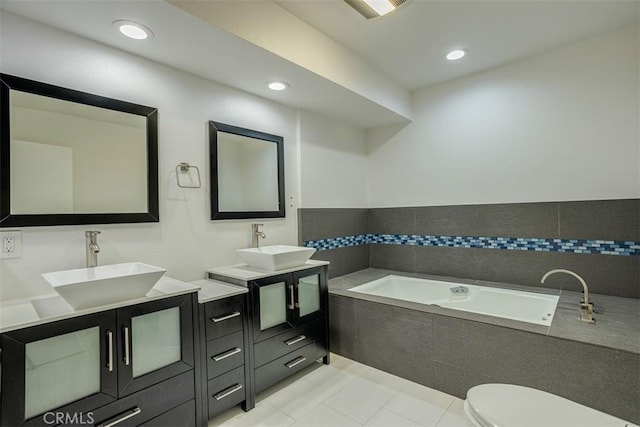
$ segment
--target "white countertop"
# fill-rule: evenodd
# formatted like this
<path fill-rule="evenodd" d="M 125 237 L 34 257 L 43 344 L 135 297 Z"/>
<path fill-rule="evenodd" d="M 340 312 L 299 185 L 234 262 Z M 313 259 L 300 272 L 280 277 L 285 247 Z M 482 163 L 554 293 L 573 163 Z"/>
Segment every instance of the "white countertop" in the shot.
<path fill-rule="evenodd" d="M 198 296 L 198 303 L 204 303 L 221 299 L 241 294 L 248 293 L 248 288 L 218 281 L 209 279 L 200 280 L 189 282 L 192 284 L 199 287 Z"/>
<path fill-rule="evenodd" d="M 119 302 L 111 304 L 84 309 L 76 310 L 69 306 L 67 302 L 55 292 L 54 293 L 28 298 L 0 301 L 0 333 L 74 317 L 100 312 L 108 310 L 190 293 L 199 290 L 199 286 L 163 276 L 156 284 L 144 297 Z"/>
<path fill-rule="evenodd" d="M 208 268 L 207 273 L 211 273 L 216 275 L 223 276 L 242 281 L 247 282 L 273 276 L 275 275 L 293 272 L 331 264 L 327 261 L 313 260 L 308 260 L 304 265 L 276 271 L 267 271 L 260 269 L 250 267 L 246 264 L 240 264 L 209 269 Z"/>

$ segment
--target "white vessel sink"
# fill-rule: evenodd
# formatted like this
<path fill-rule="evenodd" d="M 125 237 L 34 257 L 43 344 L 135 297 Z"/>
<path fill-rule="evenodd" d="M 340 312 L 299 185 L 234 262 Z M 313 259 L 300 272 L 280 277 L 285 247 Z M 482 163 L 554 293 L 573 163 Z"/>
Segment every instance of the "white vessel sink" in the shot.
<path fill-rule="evenodd" d="M 241 260 L 251 267 L 269 271 L 276 271 L 299 266 L 304 265 L 306 262 L 316 250 L 312 248 L 282 245 L 273 245 L 256 248 L 240 249 L 236 251 Z"/>
<path fill-rule="evenodd" d="M 145 296 L 165 273 L 165 269 L 138 262 L 125 263 L 47 273 L 41 274 L 52 286 L 57 293 L 74 309 L 81 309 L 99 306 L 137 298 Z"/>

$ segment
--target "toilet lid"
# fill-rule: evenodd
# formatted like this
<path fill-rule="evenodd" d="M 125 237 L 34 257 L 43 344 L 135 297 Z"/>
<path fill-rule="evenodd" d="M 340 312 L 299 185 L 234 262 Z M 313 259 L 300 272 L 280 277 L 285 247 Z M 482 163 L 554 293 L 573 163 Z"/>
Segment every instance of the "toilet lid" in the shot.
<path fill-rule="evenodd" d="M 471 388 L 467 393 L 466 402 L 471 416 L 483 427 L 601 427 L 617 427 L 634 426 L 625 421 L 550 393 L 526 387 L 507 384 L 484 384 Z"/>

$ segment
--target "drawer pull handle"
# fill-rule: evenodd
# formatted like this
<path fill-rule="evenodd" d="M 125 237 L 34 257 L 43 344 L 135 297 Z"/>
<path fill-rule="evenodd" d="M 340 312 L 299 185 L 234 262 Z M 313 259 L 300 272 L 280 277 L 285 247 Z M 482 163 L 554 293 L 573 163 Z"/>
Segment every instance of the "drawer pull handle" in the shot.
<path fill-rule="evenodd" d="M 216 323 L 230 319 L 236 317 L 240 316 L 242 314 L 238 311 L 237 311 L 230 314 L 220 317 L 212 317 L 210 320 Z"/>
<path fill-rule="evenodd" d="M 233 386 L 232 386 L 227 389 L 223 390 L 222 392 L 218 393 L 213 396 L 215 399 L 219 401 L 240 390 L 243 388 L 243 384 L 237 384 Z"/>
<path fill-rule="evenodd" d="M 293 361 L 286 364 L 285 365 L 286 367 L 290 369 L 307 360 L 306 357 L 302 356 Z"/>
<path fill-rule="evenodd" d="M 220 361 L 239 353 L 242 352 L 242 349 L 237 347 L 233 349 L 223 353 L 221 353 L 217 355 L 212 357 L 212 359 L 216 362 Z"/>
<path fill-rule="evenodd" d="M 286 341 L 285 342 L 286 345 L 289 346 L 293 345 L 306 339 L 306 336 L 304 335 L 299 335 L 299 336 Z"/>
<path fill-rule="evenodd" d="M 103 423 L 98 425 L 97 427 L 111 427 L 121 423 L 141 413 L 143 411 L 138 407 L 137 407 L 125 412 L 124 415 L 115 417 Z"/>

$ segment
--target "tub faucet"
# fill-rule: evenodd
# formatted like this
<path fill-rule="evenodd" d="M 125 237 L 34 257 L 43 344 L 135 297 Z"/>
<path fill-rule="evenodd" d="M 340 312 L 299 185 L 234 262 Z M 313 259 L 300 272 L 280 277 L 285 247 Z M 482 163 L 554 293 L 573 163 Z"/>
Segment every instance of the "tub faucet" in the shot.
<path fill-rule="evenodd" d="M 86 268 L 94 267 L 98 266 L 97 255 L 101 249 L 97 243 L 97 235 L 100 234 L 100 231 L 94 230 L 85 231 L 86 243 Z"/>
<path fill-rule="evenodd" d="M 585 281 L 581 276 L 574 272 L 569 270 L 563 269 L 555 269 L 547 272 L 542 278 L 540 283 L 544 283 L 547 277 L 555 273 L 565 273 L 571 275 L 580 281 L 583 287 L 584 297 L 580 304 L 581 311 L 580 320 L 585 321 L 591 323 L 595 323 L 595 319 L 593 317 L 593 305 L 589 299 L 588 287 Z"/>
<path fill-rule="evenodd" d="M 252 231 L 252 247 L 254 248 L 258 248 L 259 246 L 259 239 L 262 238 L 262 239 L 266 238 L 266 236 L 264 232 L 260 231 L 260 227 L 264 225 L 260 223 L 253 223 L 252 225 L 251 223 Z"/>

